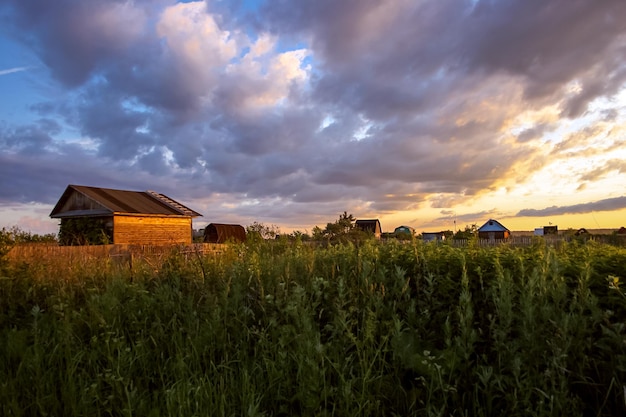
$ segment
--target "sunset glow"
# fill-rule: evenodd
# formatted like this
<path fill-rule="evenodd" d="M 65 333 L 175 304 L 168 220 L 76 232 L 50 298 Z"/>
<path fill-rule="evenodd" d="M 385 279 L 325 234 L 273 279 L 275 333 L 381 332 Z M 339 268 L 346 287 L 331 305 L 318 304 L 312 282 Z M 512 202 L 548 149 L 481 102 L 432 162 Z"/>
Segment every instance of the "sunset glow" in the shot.
<path fill-rule="evenodd" d="M 561 228 L 616 229 L 626 225 L 626 5 L 622 0 L 570 2 L 486 1 L 296 1 L 285 7 L 284 1 L 171 1 L 89 0 L 84 1 L 6 0 L 0 9 L 0 227 L 18 227 L 38 233 L 55 233 L 59 227 L 48 215 L 68 183 L 131 190 L 157 190 L 205 215 L 193 224 L 198 229 L 211 222 L 249 224 L 256 222 L 278 225 L 282 231 L 308 230 L 335 220 L 344 210 L 359 218 L 379 218 L 385 232 L 406 224 L 419 232 L 457 229 L 495 217 L 511 230 L 530 230 L 551 223 Z"/>

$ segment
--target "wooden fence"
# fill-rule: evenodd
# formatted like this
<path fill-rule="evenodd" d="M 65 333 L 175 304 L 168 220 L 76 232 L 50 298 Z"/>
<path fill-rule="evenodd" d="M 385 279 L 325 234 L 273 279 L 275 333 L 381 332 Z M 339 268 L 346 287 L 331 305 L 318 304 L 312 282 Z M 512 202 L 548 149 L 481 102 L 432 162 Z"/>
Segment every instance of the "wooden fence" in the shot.
<path fill-rule="evenodd" d="M 225 248 L 225 244 L 197 243 L 190 245 L 166 246 L 140 245 L 119 245 L 61 246 L 54 244 L 47 244 L 38 243 L 15 245 L 7 255 L 8 259 L 30 260 L 34 259 L 53 258 L 63 259 L 73 262 L 79 262 L 90 259 L 102 259 L 109 258 L 113 260 L 156 258 L 161 258 L 175 252 L 188 257 L 192 256 L 217 255 L 221 254 Z M 456 247 L 467 247 L 471 245 L 476 245 L 480 247 L 493 247 L 501 245 L 518 246 L 529 246 L 541 239 L 551 245 L 557 245 L 574 240 L 581 240 L 580 237 L 558 235 L 541 237 L 527 236 L 516 236 L 506 239 L 498 239 L 490 240 L 484 239 L 472 241 L 451 239 L 446 241 L 425 242 L 425 244 L 444 244 Z M 593 235 L 581 239 L 620 246 L 626 246 L 626 236 L 610 235 Z"/>
<path fill-rule="evenodd" d="M 543 241 L 550 245 L 559 245 L 567 242 L 578 241 L 582 242 L 587 241 L 592 241 L 605 244 L 609 244 L 617 246 L 626 246 L 626 236 L 610 235 L 568 236 L 570 235 L 555 235 L 553 236 L 514 236 L 507 239 L 480 239 L 475 241 L 467 240 L 461 240 L 453 239 L 446 241 L 446 244 L 450 244 L 455 247 L 466 247 L 472 244 L 481 247 L 493 247 L 501 245 L 517 246 L 520 247 L 530 246 L 539 241 Z M 444 243 L 440 241 L 437 243 Z"/>
<path fill-rule="evenodd" d="M 531 246 L 537 240 L 531 236 L 523 236 L 519 237 L 511 237 L 507 239 L 479 239 L 475 240 L 453 239 L 448 241 L 452 246 L 459 247 L 466 247 L 470 245 L 475 245 L 479 247 L 493 247 L 503 245 L 505 244 L 511 246 Z M 543 239 L 550 244 L 556 244 L 563 241 L 563 239 L 553 238 Z"/>
<path fill-rule="evenodd" d="M 222 253 L 225 245 L 219 244 L 198 243 L 190 245 L 164 246 L 142 245 L 122 245 L 118 244 L 104 245 L 70 246 L 60 246 L 56 244 L 39 244 L 23 244 L 14 246 L 6 256 L 10 259 L 19 259 L 24 260 L 42 258 L 62 258 L 71 261 L 77 261 L 89 259 L 104 258 L 119 259 L 160 257 L 174 253 L 179 253 L 185 256 L 209 255 Z"/>

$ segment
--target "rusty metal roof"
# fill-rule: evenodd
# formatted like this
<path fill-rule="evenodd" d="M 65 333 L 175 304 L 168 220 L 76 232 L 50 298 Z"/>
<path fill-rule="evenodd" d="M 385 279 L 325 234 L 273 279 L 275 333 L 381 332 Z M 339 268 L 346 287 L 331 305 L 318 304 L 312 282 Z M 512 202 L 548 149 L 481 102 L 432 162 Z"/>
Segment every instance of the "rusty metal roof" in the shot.
<path fill-rule="evenodd" d="M 164 195 L 151 191 L 143 192 L 111 189 L 105 188 L 75 185 L 69 185 L 49 216 L 53 218 L 58 218 L 76 215 L 88 215 L 95 210 L 71 210 L 64 209 L 65 204 L 73 193 L 79 193 L 98 204 L 111 214 L 116 213 L 123 213 L 186 216 L 195 217 L 203 215 Z"/>
<path fill-rule="evenodd" d="M 224 243 L 230 240 L 237 242 L 246 242 L 246 232 L 243 226 L 235 224 L 223 224 L 211 223 L 204 229 L 204 242 L 209 243 Z"/>

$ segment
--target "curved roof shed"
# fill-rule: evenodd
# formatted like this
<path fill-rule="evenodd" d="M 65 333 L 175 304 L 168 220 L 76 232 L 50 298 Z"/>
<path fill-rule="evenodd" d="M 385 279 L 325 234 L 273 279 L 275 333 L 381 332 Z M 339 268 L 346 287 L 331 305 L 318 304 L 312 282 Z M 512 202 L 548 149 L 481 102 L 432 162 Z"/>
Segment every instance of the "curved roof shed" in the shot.
<path fill-rule="evenodd" d="M 230 240 L 236 242 L 246 242 L 246 232 L 243 226 L 234 224 L 227 224 L 210 223 L 204 230 L 204 243 L 225 243 Z"/>

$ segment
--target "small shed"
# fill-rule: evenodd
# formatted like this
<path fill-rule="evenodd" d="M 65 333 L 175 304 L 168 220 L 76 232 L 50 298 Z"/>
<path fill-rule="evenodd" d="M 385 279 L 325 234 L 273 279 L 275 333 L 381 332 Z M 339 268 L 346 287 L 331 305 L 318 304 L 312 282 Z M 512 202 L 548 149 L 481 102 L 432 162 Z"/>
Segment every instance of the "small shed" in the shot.
<path fill-rule="evenodd" d="M 60 243 L 68 245 L 97 244 L 109 243 L 120 244 L 153 245 L 180 244 L 191 244 L 193 231 L 192 226 L 192 219 L 202 215 L 163 194 L 152 191 L 132 191 L 75 185 L 69 185 L 62 195 L 49 216 L 61 220 L 59 237 Z"/>
<path fill-rule="evenodd" d="M 489 219 L 486 223 L 477 230 L 479 239 L 489 239 L 487 240 L 505 239 L 510 238 L 511 234 L 510 230 L 508 229 L 499 222 L 493 219 Z"/>
<path fill-rule="evenodd" d="M 555 226 L 549 225 L 551 226 L 544 226 L 543 229 L 543 235 L 558 235 L 558 226 L 554 225 Z"/>
<path fill-rule="evenodd" d="M 378 219 L 368 219 L 366 220 L 356 220 L 355 225 L 356 228 L 368 233 L 372 233 L 376 238 L 380 238 L 382 233 L 381 225 Z"/>
<path fill-rule="evenodd" d="M 626 235 L 626 227 L 622 227 L 618 230 L 617 230 L 616 234 L 621 235 Z"/>
<path fill-rule="evenodd" d="M 423 232 L 422 235 L 422 240 L 425 242 L 437 242 L 442 241 L 446 239 L 445 234 L 442 230 L 441 232 Z"/>
<path fill-rule="evenodd" d="M 227 224 L 210 223 L 204 230 L 204 243 L 225 243 L 229 241 L 238 242 L 246 242 L 246 232 L 243 226 L 234 224 Z"/>
<path fill-rule="evenodd" d="M 558 226 L 554 226 L 550 225 L 551 226 L 545 226 L 537 228 L 534 229 L 534 236 L 558 235 Z"/>

